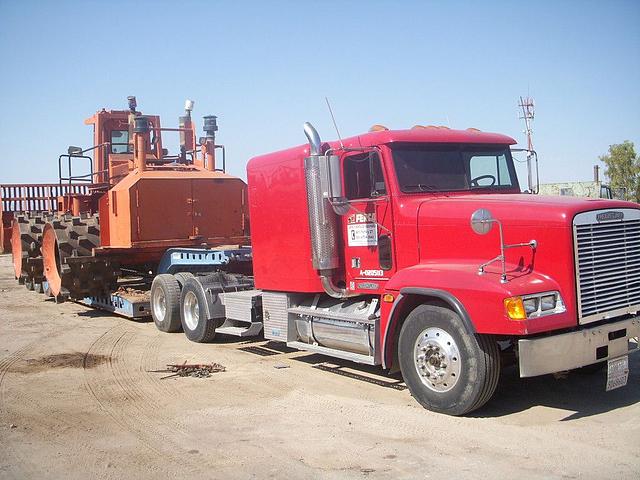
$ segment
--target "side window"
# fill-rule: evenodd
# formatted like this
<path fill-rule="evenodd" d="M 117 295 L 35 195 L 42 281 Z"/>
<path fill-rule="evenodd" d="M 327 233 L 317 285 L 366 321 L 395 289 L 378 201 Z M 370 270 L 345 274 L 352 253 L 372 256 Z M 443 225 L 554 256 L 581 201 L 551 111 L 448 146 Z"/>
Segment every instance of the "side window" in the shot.
<path fill-rule="evenodd" d="M 344 159 L 344 171 L 345 191 L 347 199 L 353 199 L 372 198 L 383 195 L 387 193 L 379 157 L 376 152 L 368 152 L 363 154 L 353 155 Z"/>
<path fill-rule="evenodd" d="M 128 130 L 111 130 L 111 153 L 116 154 L 129 153 L 129 134 Z"/>
<path fill-rule="evenodd" d="M 504 154 L 500 155 L 475 155 L 471 157 L 469 162 L 470 176 L 472 183 L 471 187 L 494 186 L 511 186 L 512 182 L 509 172 L 506 156 Z"/>

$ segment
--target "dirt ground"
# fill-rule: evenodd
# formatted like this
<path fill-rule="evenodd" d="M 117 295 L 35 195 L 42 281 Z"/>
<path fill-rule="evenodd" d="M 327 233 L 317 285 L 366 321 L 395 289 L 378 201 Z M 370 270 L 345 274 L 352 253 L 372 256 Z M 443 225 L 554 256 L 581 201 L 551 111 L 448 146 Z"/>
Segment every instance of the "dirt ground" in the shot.
<path fill-rule="evenodd" d="M 428 412 L 415 403 L 399 378 L 388 376 L 378 369 L 363 367 L 304 352 L 294 352 L 263 340 L 251 341 L 221 337 L 209 345 L 191 343 L 181 334 L 163 334 L 150 322 L 138 323 L 70 303 L 58 305 L 16 283 L 11 272 L 9 255 L 0 256 L 0 478 L 105 479 L 136 478 L 369 478 L 373 479 L 422 478 L 640 478 L 640 355 L 631 356 L 629 386 L 606 394 L 604 374 L 519 379 L 513 369 L 506 371 L 494 399 L 483 409 L 461 419 Z M 227 370 L 207 378 L 167 378 L 149 371 L 185 361 L 192 363 L 221 363 Z"/>

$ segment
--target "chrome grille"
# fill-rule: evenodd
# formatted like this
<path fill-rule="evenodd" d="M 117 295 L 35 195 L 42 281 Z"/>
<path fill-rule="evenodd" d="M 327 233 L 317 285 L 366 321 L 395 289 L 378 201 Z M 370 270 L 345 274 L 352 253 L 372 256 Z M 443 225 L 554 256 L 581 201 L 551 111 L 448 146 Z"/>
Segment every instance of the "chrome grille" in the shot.
<path fill-rule="evenodd" d="M 630 209 L 617 209 L 615 210 L 588 212 L 577 215 L 574 220 L 574 237 L 576 253 L 576 268 L 580 323 L 587 323 L 640 310 L 640 210 Z M 607 214 L 622 212 L 625 216 L 620 220 L 598 222 L 598 218 L 613 218 Z"/>

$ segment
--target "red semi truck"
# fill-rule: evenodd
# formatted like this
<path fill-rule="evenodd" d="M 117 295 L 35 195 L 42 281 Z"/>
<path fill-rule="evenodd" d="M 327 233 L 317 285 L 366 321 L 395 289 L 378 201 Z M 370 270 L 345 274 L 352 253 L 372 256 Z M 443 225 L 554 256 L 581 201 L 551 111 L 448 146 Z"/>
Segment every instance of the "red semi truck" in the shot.
<path fill-rule="evenodd" d="M 454 415 L 466 414 L 488 402 L 495 390 L 501 372 L 501 357 L 516 356 L 522 378 L 590 366 L 608 366 L 607 390 L 627 384 L 629 352 L 637 350 L 640 328 L 640 207 L 636 204 L 612 200 L 547 197 L 521 193 L 513 163 L 510 137 L 481 131 L 428 127 L 391 131 L 384 128 L 338 142 L 323 143 L 313 126 L 304 124 L 309 144 L 251 159 L 247 165 L 254 285 L 235 277 L 159 275 L 152 285 L 151 303 L 155 324 L 165 332 L 182 328 L 192 341 L 210 341 L 216 332 L 250 336 L 263 329 L 265 338 L 294 348 L 400 371 L 414 398 L 427 409 Z"/>

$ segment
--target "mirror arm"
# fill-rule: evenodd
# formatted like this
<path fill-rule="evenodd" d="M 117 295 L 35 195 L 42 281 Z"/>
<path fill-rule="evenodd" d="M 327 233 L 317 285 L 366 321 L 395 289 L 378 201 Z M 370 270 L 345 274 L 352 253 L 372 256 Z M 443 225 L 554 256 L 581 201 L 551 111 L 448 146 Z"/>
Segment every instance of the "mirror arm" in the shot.
<path fill-rule="evenodd" d="M 482 264 L 478 267 L 478 275 L 484 275 L 486 267 L 498 261 L 501 261 L 501 272 L 500 283 L 507 283 L 508 281 L 506 273 L 506 263 L 505 250 L 513 248 L 530 247 L 534 252 L 539 244 L 535 239 L 530 240 L 529 242 L 513 244 L 505 244 L 504 241 L 502 224 L 499 220 L 491 218 L 493 219 L 488 219 L 482 220 L 477 223 L 496 223 L 499 229 L 500 243 L 500 255 L 497 256 L 489 261 Z"/>

